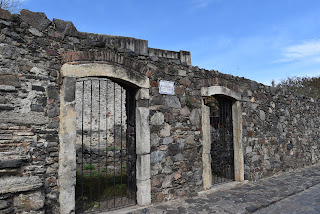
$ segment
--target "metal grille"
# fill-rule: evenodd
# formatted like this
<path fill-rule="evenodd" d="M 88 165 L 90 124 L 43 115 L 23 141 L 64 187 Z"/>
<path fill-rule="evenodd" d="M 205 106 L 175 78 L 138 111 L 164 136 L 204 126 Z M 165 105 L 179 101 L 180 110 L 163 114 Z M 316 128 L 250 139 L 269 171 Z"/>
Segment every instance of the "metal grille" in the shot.
<path fill-rule="evenodd" d="M 205 99 L 205 103 L 210 107 L 210 121 L 211 147 L 211 156 L 212 180 L 213 184 L 228 182 L 234 180 L 234 157 L 233 136 L 232 113 L 232 101 L 229 100 L 223 97 L 209 97 Z"/>
<path fill-rule="evenodd" d="M 135 107 L 134 90 L 129 90 L 108 79 L 92 78 L 84 78 L 77 81 L 76 92 L 77 132 L 77 152 L 76 197 L 76 213 L 93 212 L 104 210 L 111 210 L 136 204 L 136 175 L 135 126 Z"/>

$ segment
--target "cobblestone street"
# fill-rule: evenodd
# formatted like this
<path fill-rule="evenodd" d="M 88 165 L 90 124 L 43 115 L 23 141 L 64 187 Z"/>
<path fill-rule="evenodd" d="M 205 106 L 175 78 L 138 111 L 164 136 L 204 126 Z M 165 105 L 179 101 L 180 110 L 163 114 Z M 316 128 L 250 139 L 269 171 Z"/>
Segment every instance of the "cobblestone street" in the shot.
<path fill-rule="evenodd" d="M 259 180 L 255 182 L 250 182 L 240 187 L 224 191 L 206 194 L 205 196 L 183 199 L 166 203 L 156 204 L 152 207 L 147 208 L 131 213 L 152 214 L 177 214 L 182 213 L 191 214 L 200 213 L 198 214 L 217 213 L 221 214 L 232 213 L 257 213 L 261 214 L 272 213 L 320 213 L 320 165 L 306 168 L 264 179 Z"/>

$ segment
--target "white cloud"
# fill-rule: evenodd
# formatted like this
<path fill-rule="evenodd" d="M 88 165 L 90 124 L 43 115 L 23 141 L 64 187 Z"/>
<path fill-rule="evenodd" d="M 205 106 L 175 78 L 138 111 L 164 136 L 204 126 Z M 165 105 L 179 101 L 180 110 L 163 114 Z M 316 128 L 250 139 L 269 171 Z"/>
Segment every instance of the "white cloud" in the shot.
<path fill-rule="evenodd" d="M 276 61 L 277 62 L 288 62 L 299 61 L 303 60 L 306 61 L 319 62 L 320 58 L 320 40 L 311 40 L 303 42 L 303 43 L 285 47 L 282 51 L 283 51 L 283 55 L 281 59 Z"/>
<path fill-rule="evenodd" d="M 196 7 L 201 8 L 207 7 L 211 2 L 213 0 L 192 0 L 192 2 Z"/>

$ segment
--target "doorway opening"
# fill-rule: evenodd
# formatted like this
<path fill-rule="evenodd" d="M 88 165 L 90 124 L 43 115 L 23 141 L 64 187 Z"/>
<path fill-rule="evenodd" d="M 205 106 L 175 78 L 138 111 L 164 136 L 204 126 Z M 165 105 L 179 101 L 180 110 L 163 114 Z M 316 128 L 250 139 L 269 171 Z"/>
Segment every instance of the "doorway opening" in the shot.
<path fill-rule="evenodd" d="M 227 182 L 234 181 L 234 157 L 233 134 L 232 111 L 232 101 L 227 98 L 222 96 L 217 95 L 204 98 L 204 102 L 210 109 L 210 116 L 209 114 L 210 122 L 211 150 L 210 149 L 211 160 L 212 184 L 215 184 Z"/>
<path fill-rule="evenodd" d="M 76 213 L 93 212 L 104 210 L 111 210 L 118 209 L 123 207 L 135 205 L 137 200 L 136 173 L 136 157 L 135 102 L 135 90 L 126 86 L 106 78 L 85 77 L 77 79 L 76 86 L 76 102 L 75 106 L 76 116 L 76 186 L 75 190 L 76 194 Z"/>
<path fill-rule="evenodd" d="M 203 178 L 203 188 L 206 190 L 210 189 L 214 184 L 232 181 L 240 182 L 244 181 L 244 164 L 242 138 L 242 121 L 241 98 L 241 94 L 233 91 L 223 86 L 213 86 L 209 87 L 201 87 L 201 93 L 203 100 L 201 109 L 202 113 L 202 131 L 203 135 L 202 146 Z"/>

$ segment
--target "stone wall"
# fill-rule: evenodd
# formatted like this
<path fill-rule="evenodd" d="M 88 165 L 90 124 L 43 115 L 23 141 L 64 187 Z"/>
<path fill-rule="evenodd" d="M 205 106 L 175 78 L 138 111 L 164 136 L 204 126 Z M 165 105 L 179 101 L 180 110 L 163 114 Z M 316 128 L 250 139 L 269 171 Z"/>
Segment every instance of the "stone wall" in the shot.
<path fill-rule="evenodd" d="M 4 213 L 17 212 L 44 213 L 59 213 L 58 193 L 59 127 L 60 90 L 62 80 L 60 74 L 61 66 L 66 63 L 79 64 L 86 62 L 105 63 L 131 71 L 135 71 L 138 79 L 140 74 L 150 78 L 150 101 L 147 105 L 150 111 L 151 153 L 151 181 L 152 201 L 161 201 L 194 194 L 203 189 L 202 168 L 202 138 L 201 107 L 202 103 L 201 88 L 217 85 L 226 87 L 242 95 L 241 101 L 243 125 L 242 129 L 246 179 L 255 180 L 281 172 L 313 164 L 319 163 L 320 154 L 319 131 L 320 133 L 319 101 L 304 97 L 279 88 L 269 87 L 250 80 L 220 73 L 214 70 L 206 70 L 191 66 L 190 52 L 173 52 L 147 48 L 147 41 L 130 38 L 91 34 L 78 32 L 72 23 L 56 19 L 49 21 L 44 14 L 22 10 L 19 16 L 0 9 L 0 168 L 0 211 Z M 173 81 L 175 85 L 175 95 L 159 95 L 159 80 Z M 171 53 L 169 57 L 164 53 Z"/>

